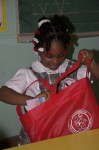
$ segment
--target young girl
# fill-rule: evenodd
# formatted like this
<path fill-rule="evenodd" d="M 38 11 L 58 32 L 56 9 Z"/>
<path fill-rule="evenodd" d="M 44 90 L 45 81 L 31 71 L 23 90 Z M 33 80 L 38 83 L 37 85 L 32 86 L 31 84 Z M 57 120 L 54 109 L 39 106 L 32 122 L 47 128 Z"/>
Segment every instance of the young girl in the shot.
<path fill-rule="evenodd" d="M 52 86 L 58 78 L 76 62 L 66 59 L 66 54 L 69 47 L 71 38 L 70 38 L 69 34 L 69 30 L 67 27 L 66 22 L 64 22 L 60 16 L 54 15 L 51 19 L 45 18 L 41 18 L 38 22 L 38 27 L 36 31 L 33 39 L 34 49 L 38 54 L 38 59 L 34 62 L 33 63 L 31 68 L 26 68 L 18 70 L 17 72 L 12 79 L 5 84 L 0 90 L 0 97 L 1 101 L 2 101 L 9 104 L 18 105 L 26 105 L 26 101 L 30 99 L 33 99 L 37 97 L 45 97 L 47 101 L 50 96 L 50 91 L 47 91 L 46 89 L 40 81 L 40 79 L 46 79 Z M 99 79 L 99 64 L 96 63 L 93 57 L 93 53 L 89 50 L 83 49 L 78 53 L 83 55 L 83 58 L 82 62 L 84 62 L 88 59 L 92 59 L 92 63 L 90 65 L 90 69 L 89 78 L 92 79 Z M 65 87 L 70 85 L 75 82 L 75 81 L 85 77 L 86 73 L 86 67 L 85 65 L 81 65 L 81 66 L 78 70 L 71 74 L 65 79 L 64 78 L 64 82 L 61 82 L 59 86 L 59 90 L 61 90 Z M 29 138 L 25 132 L 24 129 L 22 129 L 19 142 L 20 145 L 30 143 L 30 142 Z"/>

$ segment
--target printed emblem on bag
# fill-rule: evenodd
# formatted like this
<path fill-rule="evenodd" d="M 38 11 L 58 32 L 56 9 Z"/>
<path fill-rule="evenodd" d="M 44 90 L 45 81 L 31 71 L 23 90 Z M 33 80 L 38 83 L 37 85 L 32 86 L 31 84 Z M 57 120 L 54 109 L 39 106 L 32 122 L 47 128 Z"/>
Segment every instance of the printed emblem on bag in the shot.
<path fill-rule="evenodd" d="M 81 132 L 82 131 L 86 131 L 91 129 L 93 123 L 93 119 L 90 113 L 87 111 L 83 109 L 78 109 L 80 110 L 75 111 L 71 116 L 68 123 L 69 130 L 73 133 Z"/>

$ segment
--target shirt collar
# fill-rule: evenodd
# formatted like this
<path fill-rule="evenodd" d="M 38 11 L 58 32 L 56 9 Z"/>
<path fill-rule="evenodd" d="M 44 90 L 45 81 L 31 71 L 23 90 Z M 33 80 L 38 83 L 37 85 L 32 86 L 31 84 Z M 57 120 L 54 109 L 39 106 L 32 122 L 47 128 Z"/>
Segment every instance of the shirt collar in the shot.
<path fill-rule="evenodd" d="M 55 73 L 60 73 L 58 72 L 63 73 L 65 71 L 68 63 L 68 59 L 67 59 L 61 64 L 63 65 L 59 65 L 61 66 L 56 70 L 52 71 L 54 70 L 50 70 L 50 69 L 45 67 L 42 63 L 37 60 L 34 62 L 33 61 L 32 68 L 34 71 L 39 73 L 46 72 L 50 74 Z"/>

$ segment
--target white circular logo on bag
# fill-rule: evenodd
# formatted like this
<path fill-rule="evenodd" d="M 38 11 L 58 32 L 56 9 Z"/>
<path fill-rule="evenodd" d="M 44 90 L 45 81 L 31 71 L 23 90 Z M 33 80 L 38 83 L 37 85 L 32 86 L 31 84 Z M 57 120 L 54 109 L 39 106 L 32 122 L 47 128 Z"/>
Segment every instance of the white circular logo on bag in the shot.
<path fill-rule="evenodd" d="M 63 80 L 64 82 L 65 87 L 72 85 L 74 82 L 75 84 L 75 80 L 71 78 L 67 78 Z"/>
<path fill-rule="evenodd" d="M 83 109 L 78 109 L 80 110 L 75 111 L 71 116 L 68 122 L 68 126 L 70 131 L 73 133 L 81 132 L 82 131 L 86 131 L 90 129 L 91 129 L 93 123 L 93 119 L 90 113 L 87 111 Z"/>

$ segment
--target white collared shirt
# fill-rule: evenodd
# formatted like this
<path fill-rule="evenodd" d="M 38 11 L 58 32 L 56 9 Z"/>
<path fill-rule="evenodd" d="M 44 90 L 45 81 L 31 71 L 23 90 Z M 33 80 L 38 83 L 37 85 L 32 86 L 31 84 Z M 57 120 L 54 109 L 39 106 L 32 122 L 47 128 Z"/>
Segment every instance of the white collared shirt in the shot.
<path fill-rule="evenodd" d="M 34 97 L 40 93 L 39 84 L 37 80 L 37 77 L 35 76 L 30 68 L 21 68 L 23 69 L 19 69 L 13 77 L 12 79 L 5 83 L 5 87 L 6 86 L 20 93 L 23 93 L 30 84 L 32 83 L 34 84 L 30 86 L 27 91 L 26 94 Z M 64 73 L 68 64 L 69 60 L 67 58 L 63 63 L 57 70 L 53 71 L 49 69 L 44 66 L 37 60 L 32 64 L 32 69 L 36 72 L 41 73 L 45 72 L 49 74 L 58 73 Z M 87 66 L 83 65 L 78 69 L 77 74 L 77 78 L 78 80 L 85 77 L 86 75 L 86 67 Z M 72 84 L 72 79 L 67 79 L 68 84 Z"/>

